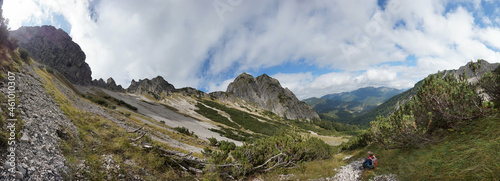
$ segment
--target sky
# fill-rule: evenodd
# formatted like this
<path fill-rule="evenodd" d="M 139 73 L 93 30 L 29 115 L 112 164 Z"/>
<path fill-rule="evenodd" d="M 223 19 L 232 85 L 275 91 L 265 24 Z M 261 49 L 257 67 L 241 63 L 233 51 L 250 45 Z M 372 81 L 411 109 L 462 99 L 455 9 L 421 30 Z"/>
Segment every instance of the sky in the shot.
<path fill-rule="evenodd" d="M 128 88 L 132 79 L 153 78 L 160 75 L 177 88 L 193 87 L 206 92 L 225 91 L 227 87 L 239 74 L 246 72 L 256 77 L 265 73 L 279 80 L 282 86 L 291 89 L 299 99 L 322 96 L 328 94 L 350 91 L 367 86 L 407 89 L 428 75 L 440 70 L 457 69 L 472 60 L 483 59 L 491 63 L 500 61 L 500 2 L 496 0 L 332 0 L 148 0 L 141 1 L 133 0 L 5 0 L 3 8 L 5 17 L 9 19 L 9 26 L 13 31 L 21 26 L 51 25 L 65 30 L 86 54 L 86 62 L 91 66 L 93 79 L 113 77 L 118 84 Z"/>

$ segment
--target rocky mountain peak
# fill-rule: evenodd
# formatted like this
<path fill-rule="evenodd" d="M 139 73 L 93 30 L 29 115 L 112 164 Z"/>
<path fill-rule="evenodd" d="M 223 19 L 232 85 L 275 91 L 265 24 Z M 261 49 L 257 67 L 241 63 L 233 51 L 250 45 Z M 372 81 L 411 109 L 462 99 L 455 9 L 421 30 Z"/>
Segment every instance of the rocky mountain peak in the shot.
<path fill-rule="evenodd" d="M 156 77 L 150 80 L 146 78 L 147 79 L 137 81 L 133 80 L 132 79 L 131 84 L 127 90 L 129 92 L 139 94 L 151 94 L 156 97 L 162 94 L 168 95 L 172 92 L 175 92 L 176 90 L 174 86 L 166 81 L 163 77 L 159 76 Z"/>
<path fill-rule="evenodd" d="M 446 75 L 451 75 L 455 77 L 455 78 L 459 78 L 465 71 L 466 76 L 468 77 L 468 81 L 473 82 L 477 81 L 477 78 L 475 74 L 471 69 L 470 66 L 472 63 L 471 61 L 464 66 L 459 67 L 459 69 L 447 70 L 442 71 L 443 74 Z M 479 75 L 482 75 L 488 72 L 490 72 L 497 68 L 499 64 L 500 63 L 489 63 L 489 62 L 485 60 L 481 60 L 481 63 L 479 71 L 478 69 L 477 71 Z M 477 64 L 475 61 L 474 64 Z"/>
<path fill-rule="evenodd" d="M 115 79 L 111 78 L 112 77 L 108 78 L 106 82 L 101 78 L 98 80 L 94 79 L 92 82 L 92 85 L 103 88 L 114 91 L 123 92 L 125 91 L 121 85 L 117 85 L 114 80 Z"/>
<path fill-rule="evenodd" d="M 111 77 L 107 79 L 106 83 L 108 84 L 112 84 L 116 85 L 116 84 L 113 78 Z"/>
<path fill-rule="evenodd" d="M 299 101 L 292 91 L 281 86 L 278 80 L 271 77 L 266 74 L 261 75 L 256 78 L 246 73 L 243 73 L 236 78 L 228 87 L 226 92 L 234 95 L 240 98 L 272 112 L 278 115 L 291 119 L 319 119 L 319 117 L 315 111 L 308 105 L 303 102 Z"/>
<path fill-rule="evenodd" d="M 72 41 L 72 38 L 65 32 L 61 29 L 57 29 L 52 26 L 37 26 L 33 27 L 22 27 L 17 30 L 10 32 L 10 36 L 19 40 L 19 46 L 29 51 L 31 56 L 35 58 L 38 61 L 57 70 L 67 78 L 70 82 L 81 85 L 89 85 L 92 83 L 91 70 L 89 66 L 85 61 L 86 57 L 85 53 L 81 49 L 79 45 Z"/>

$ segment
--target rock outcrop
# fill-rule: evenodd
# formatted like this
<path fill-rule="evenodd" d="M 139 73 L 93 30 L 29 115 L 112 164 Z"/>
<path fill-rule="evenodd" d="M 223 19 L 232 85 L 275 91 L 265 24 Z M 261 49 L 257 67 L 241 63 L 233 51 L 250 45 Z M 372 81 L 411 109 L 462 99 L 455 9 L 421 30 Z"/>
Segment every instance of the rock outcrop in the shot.
<path fill-rule="evenodd" d="M 156 77 L 150 80 L 146 78 L 147 79 L 137 81 L 133 80 L 132 79 L 131 84 L 128 88 L 127 91 L 131 93 L 142 94 L 152 94 L 156 98 L 158 99 L 157 95 L 158 96 L 163 94 L 166 95 L 170 95 L 170 93 L 175 92 L 176 92 L 176 90 L 174 86 L 166 81 L 165 81 L 163 77 L 159 76 Z"/>
<path fill-rule="evenodd" d="M 204 92 L 191 87 L 186 87 L 176 90 L 186 95 L 190 96 L 194 96 L 199 97 L 199 98 L 208 96 L 208 94 Z"/>
<path fill-rule="evenodd" d="M 109 77 L 106 82 L 101 78 L 98 80 L 94 79 L 92 82 L 92 85 L 103 88 L 114 91 L 120 92 L 124 92 L 125 90 L 121 85 L 117 85 L 113 78 Z"/>
<path fill-rule="evenodd" d="M 85 62 L 86 56 L 78 44 L 76 44 L 68 34 L 61 29 L 57 29 L 52 26 L 36 26 L 34 27 L 22 27 L 17 30 L 10 32 L 10 36 L 19 40 L 19 46 L 29 51 L 31 56 L 37 60 L 57 70 L 65 76 L 71 83 L 82 85 L 90 85 L 92 81 L 90 66 Z"/>
<path fill-rule="evenodd" d="M 64 180 L 64 174 L 69 171 L 66 164 L 66 160 L 60 148 L 60 140 L 71 133 L 77 133 L 76 128 L 70 119 L 66 117 L 52 95 L 48 94 L 42 82 L 43 79 L 29 66 L 25 66 L 20 73 L 16 73 L 16 101 L 19 101 L 17 109 L 19 117 L 22 121 L 22 128 L 19 134 L 20 136 L 12 146 L 15 150 L 15 166 L 16 170 L 15 174 L 7 170 L 10 164 L 6 164 L 5 160 L 7 152 L 2 148 L 0 162 L 0 180 Z M 0 94 L 7 95 L 9 91 L 6 85 L 0 85 Z"/>
<path fill-rule="evenodd" d="M 272 78 L 265 74 L 255 78 L 249 74 L 243 73 L 236 78 L 228 87 L 226 92 L 249 102 L 266 110 L 268 110 L 280 116 L 290 119 L 319 119 L 318 114 L 307 104 L 298 100 L 296 96 L 287 88 L 282 87 L 277 79 Z"/>
<path fill-rule="evenodd" d="M 473 82 L 477 81 L 477 77 L 474 72 L 470 69 L 471 61 L 464 66 L 459 67 L 459 69 L 457 70 L 447 70 L 443 71 L 443 74 L 446 75 L 450 74 L 456 78 L 459 78 L 465 71 L 465 75 L 467 76 L 469 82 Z M 477 70 L 479 76 L 481 76 L 484 74 L 492 71 L 498 67 L 499 63 L 490 63 L 485 60 L 482 60 L 481 63 L 480 68 L 481 69 Z"/>

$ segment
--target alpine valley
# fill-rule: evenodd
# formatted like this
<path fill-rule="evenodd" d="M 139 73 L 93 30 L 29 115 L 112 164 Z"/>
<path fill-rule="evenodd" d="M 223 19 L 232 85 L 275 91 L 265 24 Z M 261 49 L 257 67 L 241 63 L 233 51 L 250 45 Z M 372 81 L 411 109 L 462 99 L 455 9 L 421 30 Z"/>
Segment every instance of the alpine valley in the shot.
<path fill-rule="evenodd" d="M 496 157 L 500 143 L 500 117 L 498 112 L 500 83 L 498 63 L 490 63 L 485 60 L 472 61 L 456 70 L 444 70 L 431 75 L 415 84 L 413 88 L 402 90 L 386 87 L 365 87 L 350 92 L 334 93 L 301 101 L 277 79 L 265 74 L 257 75 L 241 72 L 227 87 L 226 91 L 204 92 L 191 87 L 177 87 L 161 76 L 132 79 L 128 88 L 117 84 L 113 78 L 93 78 L 91 69 L 81 48 L 64 30 L 49 26 L 26 26 L 9 32 L 2 17 L 0 36 L 0 180 L 372 180 L 500 180 L 500 163 Z M 360 169 L 367 151 L 373 151 L 381 163 L 376 169 Z"/>

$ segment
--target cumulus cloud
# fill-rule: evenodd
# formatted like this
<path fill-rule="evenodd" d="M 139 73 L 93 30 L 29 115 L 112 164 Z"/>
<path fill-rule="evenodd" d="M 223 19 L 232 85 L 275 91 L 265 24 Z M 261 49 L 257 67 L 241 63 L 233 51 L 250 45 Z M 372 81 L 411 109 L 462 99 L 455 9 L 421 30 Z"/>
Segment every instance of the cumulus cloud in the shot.
<path fill-rule="evenodd" d="M 86 53 L 88 62 L 93 72 L 93 78 L 114 77 L 117 82 L 127 87 L 131 79 L 149 78 L 161 75 L 177 87 L 189 86 L 208 91 L 225 90 L 227 85 L 241 72 L 268 73 L 263 71 L 286 64 L 308 65 L 331 71 L 318 73 L 313 70 L 291 72 L 279 70 L 271 73 L 285 86 L 291 89 L 298 97 L 303 98 L 351 90 L 367 86 L 386 86 L 398 88 L 409 88 L 417 81 L 439 70 L 457 68 L 471 60 L 482 58 L 492 62 L 498 62 L 500 45 L 497 13 L 499 4 L 491 1 L 471 0 L 450 1 L 446 0 L 387 0 L 384 6 L 379 6 L 375 0 L 332 1 L 322 0 L 301 1 L 233 0 L 218 0 L 206 1 L 152 0 L 147 3 L 130 0 L 85 0 L 63 1 L 20 0 L 6 2 L 4 9 L 11 21 L 11 26 L 14 30 L 21 25 L 38 25 L 44 21 L 57 23 L 53 16 L 60 15 L 71 25 L 70 34 Z M 491 15 L 481 14 L 484 2 L 495 9 Z M 413 60 L 406 60 L 411 56 Z"/>

